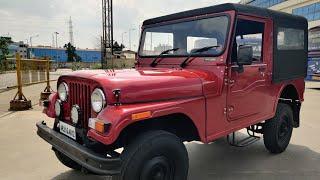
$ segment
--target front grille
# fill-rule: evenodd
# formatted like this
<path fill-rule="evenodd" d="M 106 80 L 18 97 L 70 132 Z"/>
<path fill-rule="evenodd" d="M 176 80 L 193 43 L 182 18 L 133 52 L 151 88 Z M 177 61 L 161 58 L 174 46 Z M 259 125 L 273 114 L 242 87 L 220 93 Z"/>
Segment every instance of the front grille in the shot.
<path fill-rule="evenodd" d="M 72 108 L 73 105 L 77 105 L 80 107 L 81 113 L 80 118 L 81 126 L 87 129 L 88 127 L 88 120 L 91 116 L 91 100 L 90 102 L 91 90 L 92 90 L 90 84 L 83 83 L 81 82 L 69 82 L 69 96 L 70 94 L 69 100 L 70 104 L 70 108 Z"/>

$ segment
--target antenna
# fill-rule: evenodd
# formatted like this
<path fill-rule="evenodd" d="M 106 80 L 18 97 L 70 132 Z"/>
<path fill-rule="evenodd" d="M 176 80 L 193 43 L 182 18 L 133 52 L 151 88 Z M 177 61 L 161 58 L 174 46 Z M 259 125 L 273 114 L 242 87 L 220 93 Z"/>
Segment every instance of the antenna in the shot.
<path fill-rule="evenodd" d="M 70 18 L 68 22 L 69 26 L 69 42 L 72 43 L 70 44 L 74 46 L 73 30 L 73 28 L 72 19 L 70 15 Z"/>

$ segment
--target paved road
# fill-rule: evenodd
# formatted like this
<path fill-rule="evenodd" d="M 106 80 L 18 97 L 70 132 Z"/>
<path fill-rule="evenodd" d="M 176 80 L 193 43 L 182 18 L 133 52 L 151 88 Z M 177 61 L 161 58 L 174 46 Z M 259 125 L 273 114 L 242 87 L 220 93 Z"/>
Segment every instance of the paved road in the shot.
<path fill-rule="evenodd" d="M 246 180 L 255 179 L 277 179 L 281 180 L 302 179 L 320 179 L 320 142 L 319 138 L 320 126 L 319 110 L 320 100 L 320 90 L 314 89 L 307 89 L 306 93 L 305 102 L 302 109 L 302 121 L 301 128 L 294 130 L 292 141 L 285 153 L 278 155 L 271 155 L 265 149 L 262 141 L 245 148 L 237 148 L 228 146 L 226 142 L 222 139 L 211 144 L 205 145 L 198 143 L 190 143 L 186 145 L 190 156 L 190 169 L 189 180 L 236 179 Z M 32 110 L 28 111 L 0 115 L 0 175 L 0 179 L 34 179 L 75 180 L 81 180 L 94 178 L 98 180 L 109 179 L 108 177 L 103 177 L 84 175 L 78 172 L 68 169 L 59 163 L 50 149 L 49 145 L 36 136 L 36 132 L 35 123 L 40 120 L 44 120 L 51 121 L 41 114 L 41 109 L 36 106 Z M 320 84 L 308 84 L 309 87 L 320 88 Z M 35 88 L 34 94 L 38 94 L 39 88 Z M 1 99 L 4 94 L 0 94 Z"/>

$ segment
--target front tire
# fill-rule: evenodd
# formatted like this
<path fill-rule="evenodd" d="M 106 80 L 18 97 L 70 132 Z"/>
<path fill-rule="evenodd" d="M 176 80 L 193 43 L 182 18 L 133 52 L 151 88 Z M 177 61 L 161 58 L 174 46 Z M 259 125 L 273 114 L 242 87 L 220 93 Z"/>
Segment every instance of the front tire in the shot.
<path fill-rule="evenodd" d="M 56 150 L 55 149 L 55 154 L 58 160 L 64 165 L 72 169 L 79 171 L 81 171 L 82 167 L 82 166 L 77 163 L 62 153 Z"/>
<path fill-rule="evenodd" d="M 267 121 L 264 125 L 264 142 L 265 146 L 270 152 L 274 154 L 278 154 L 284 152 L 288 146 L 289 143 L 292 135 L 293 127 L 293 113 L 292 109 L 288 104 L 280 103 L 279 102 L 277 109 L 275 117 L 270 120 Z"/>
<path fill-rule="evenodd" d="M 121 179 L 126 180 L 185 180 L 187 179 L 189 163 L 187 151 L 184 145 L 178 137 L 168 132 L 164 131 L 150 131 L 139 136 L 131 143 L 125 148 L 121 156 L 123 163 L 123 167 L 121 173 Z"/>

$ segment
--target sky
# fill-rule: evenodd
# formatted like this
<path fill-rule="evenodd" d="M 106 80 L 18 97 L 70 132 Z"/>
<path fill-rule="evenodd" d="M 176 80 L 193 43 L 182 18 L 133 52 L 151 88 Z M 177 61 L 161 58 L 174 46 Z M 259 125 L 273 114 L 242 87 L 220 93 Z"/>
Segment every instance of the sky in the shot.
<path fill-rule="evenodd" d="M 61 47 L 69 41 L 69 35 L 68 22 L 70 17 L 72 17 L 74 38 L 74 43 L 77 48 L 99 48 L 102 29 L 101 14 L 101 0 L 0 0 L 0 36 L 11 36 L 14 41 L 22 41 L 30 43 L 30 37 L 32 37 L 32 45 L 41 45 L 50 46 L 53 44 L 54 32 L 58 32 L 58 46 Z M 127 48 L 129 45 L 129 28 L 131 36 L 132 43 L 131 47 L 133 50 L 137 49 L 141 24 L 146 19 L 192 9 L 230 2 L 236 3 L 240 0 L 227 0 L 225 1 L 217 0 L 130 0 L 113 0 L 114 20 L 114 39 L 122 44 L 122 33 L 124 38 L 123 42 Z"/>

